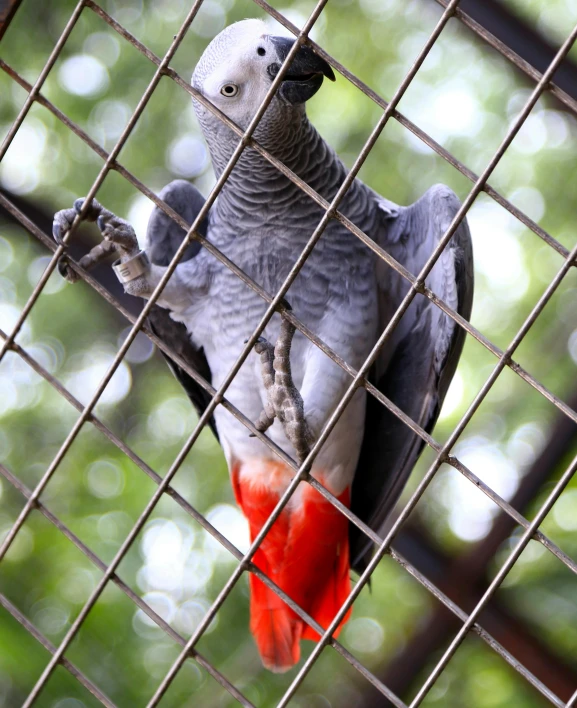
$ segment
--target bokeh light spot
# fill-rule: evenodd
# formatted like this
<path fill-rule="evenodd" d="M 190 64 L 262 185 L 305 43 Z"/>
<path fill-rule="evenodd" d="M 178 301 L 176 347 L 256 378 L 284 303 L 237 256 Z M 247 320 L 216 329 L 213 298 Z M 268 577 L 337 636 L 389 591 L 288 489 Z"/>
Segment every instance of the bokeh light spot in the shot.
<path fill-rule="evenodd" d="M 208 167 L 208 152 L 202 140 L 192 135 L 187 135 L 179 138 L 172 142 L 167 151 L 167 167 L 174 173 L 182 177 L 191 178 L 199 175 Z"/>
<path fill-rule="evenodd" d="M 93 97 L 101 94 L 109 87 L 109 79 L 108 72 L 105 65 L 98 59 L 88 54 L 77 54 L 65 60 L 59 70 L 58 74 L 58 78 L 61 85 L 68 93 L 83 97 Z"/>
<path fill-rule="evenodd" d="M 92 494 L 100 498 L 111 498 L 119 495 L 122 491 L 125 483 L 123 470 L 115 462 L 104 460 L 99 460 L 89 466 L 86 475 L 88 486 Z"/>
<path fill-rule="evenodd" d="M 352 650 L 357 652 L 370 653 L 378 651 L 383 645 L 385 634 L 382 626 L 375 619 L 368 617 L 363 617 L 352 619 L 346 627 L 346 639 Z"/>

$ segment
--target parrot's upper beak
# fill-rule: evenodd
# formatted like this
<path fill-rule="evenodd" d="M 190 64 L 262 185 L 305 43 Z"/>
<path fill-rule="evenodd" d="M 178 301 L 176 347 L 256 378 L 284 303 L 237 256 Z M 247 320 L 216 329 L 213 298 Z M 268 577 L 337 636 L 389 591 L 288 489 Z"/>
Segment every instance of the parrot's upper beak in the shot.
<path fill-rule="evenodd" d="M 325 75 L 330 81 L 335 81 L 334 72 L 328 63 L 307 46 L 302 46 L 295 55 L 289 68 L 279 88 L 279 94 L 290 103 L 295 104 L 304 103 L 312 97 L 321 86 Z M 273 63 L 268 66 L 268 73 L 272 80 L 278 73 L 281 64 L 287 56 L 295 41 L 291 38 L 270 36 L 269 38 L 275 47 L 279 61 L 279 63 Z"/>

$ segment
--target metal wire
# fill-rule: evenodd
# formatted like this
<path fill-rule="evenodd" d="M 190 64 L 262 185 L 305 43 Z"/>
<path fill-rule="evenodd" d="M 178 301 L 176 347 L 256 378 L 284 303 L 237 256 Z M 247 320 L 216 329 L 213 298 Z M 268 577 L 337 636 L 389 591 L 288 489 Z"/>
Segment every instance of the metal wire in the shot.
<path fill-rule="evenodd" d="M 157 705 L 185 660 L 192 656 L 242 705 L 253 705 L 214 667 L 193 648 L 244 571 L 254 572 L 322 637 L 278 705 L 286 705 L 326 645 L 330 644 L 395 706 L 407 706 L 331 636 L 336 627 L 386 552 L 463 621 L 463 626 L 410 705 L 419 705 L 469 631 L 474 631 L 555 706 L 565 704 L 477 623 L 477 618 L 530 539 L 538 540 L 576 574 L 577 565 L 537 529 L 575 470 L 577 460 L 565 472 L 532 522 L 528 521 L 449 452 L 504 367 L 507 365 L 576 423 L 577 413 L 512 360 L 512 355 L 574 261 L 577 247 L 569 254 L 566 248 L 488 185 L 487 180 L 542 92 L 548 90 L 576 114 L 577 103 L 549 81 L 574 41 L 576 28 L 543 76 L 458 9 L 458 0 L 436 0 L 446 10 L 391 101 L 385 101 L 307 37 L 328 0 L 320 0 L 301 32 L 264 0 L 253 1 L 296 34 L 297 39 L 248 130 L 239 129 L 168 66 L 203 1 L 196 0 L 162 61 L 91 0 L 82 0 L 77 6 L 36 82 L 32 87 L 1 59 L 0 67 L 28 92 L 28 97 L 0 150 L 1 160 L 34 102 L 43 105 L 87 144 L 105 161 L 85 201 L 88 206 L 110 170 L 116 170 L 187 231 L 187 236 L 140 316 L 134 319 L 105 289 L 73 262 L 71 267 L 134 324 L 88 405 L 84 407 L 14 340 L 35 304 L 66 245 L 57 246 L 1 194 L 0 203 L 54 253 L 10 334 L 1 331 L 0 360 L 7 350 L 15 352 L 82 413 L 37 487 L 31 492 L 6 468 L 0 465 L 0 474 L 25 496 L 26 505 L 0 548 L 0 561 L 32 510 L 36 508 L 104 573 L 101 580 L 58 647 L 53 647 L 7 599 L 0 596 L 0 602 L 53 656 L 24 705 L 32 705 L 57 664 L 62 663 L 103 705 L 112 706 L 110 700 L 64 657 L 64 653 L 109 580 L 115 584 L 183 649 L 148 704 Z M 164 479 L 155 472 L 91 412 L 140 328 L 145 329 L 146 316 L 173 272 L 190 239 L 196 239 L 268 303 L 268 308 L 221 387 L 217 391 L 147 330 L 147 335 L 211 394 L 212 400 Z M 396 106 L 449 19 L 454 15 L 534 80 L 539 80 L 536 89 L 486 169 L 479 178 L 396 110 Z M 484 191 L 567 260 L 507 350 L 503 352 L 426 287 L 424 280 L 479 192 Z M 474 183 L 471 192 L 417 278 L 338 212 L 339 204 L 391 116 L 406 127 Z M 349 174 L 330 205 L 252 138 L 252 134 L 297 50 L 307 43 L 345 77 L 385 110 Z M 474 610 L 468 615 L 389 546 L 443 461 L 455 467 L 526 530 Z M 422 293 L 498 358 L 497 366 L 446 443 L 441 446 L 365 379 L 371 364 L 417 293 Z M 362 367 L 355 371 L 283 306 L 283 298 L 329 221 L 336 218 L 409 282 L 410 290 Z M 351 376 L 352 382 L 301 468 L 225 399 L 226 390 L 274 312 L 279 311 Z M 309 475 L 310 466 L 357 387 L 362 386 L 397 415 L 437 453 L 435 460 L 387 536 L 383 540 Z M 321 221 L 278 292 L 271 296 L 196 231 L 245 147 L 253 148 L 314 199 L 325 210 Z M 250 561 L 252 556 L 300 482 L 307 481 L 363 531 L 379 549 L 331 626 L 325 631 Z M 194 223 L 190 227 L 176 213 L 117 162 L 117 156 L 163 75 L 168 77 L 211 110 L 242 139 Z M 247 553 L 243 555 L 169 485 L 217 405 L 223 405 L 297 473 Z M 193 635 L 187 640 L 180 636 L 116 575 L 117 567 L 165 491 L 240 562 Z M 40 94 L 43 84 L 84 8 L 92 10 L 157 66 L 155 74 L 113 150 L 109 154 Z M 89 421 L 157 483 L 157 490 L 108 567 L 41 503 L 38 499 L 84 423 Z M 82 218 L 82 212 L 67 236 L 68 241 Z M 566 705 L 575 705 L 577 692 Z"/>

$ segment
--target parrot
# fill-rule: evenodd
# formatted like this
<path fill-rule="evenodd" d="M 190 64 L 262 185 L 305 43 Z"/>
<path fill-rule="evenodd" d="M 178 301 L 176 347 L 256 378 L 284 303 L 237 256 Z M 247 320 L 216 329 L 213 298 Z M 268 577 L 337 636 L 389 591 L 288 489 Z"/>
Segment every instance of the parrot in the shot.
<path fill-rule="evenodd" d="M 359 370 L 411 285 L 337 219 L 331 219 L 285 296 L 293 314 L 350 366 Z M 226 391 L 226 398 L 300 465 L 350 384 L 350 375 L 276 311 Z M 198 231 L 271 295 L 277 292 L 324 214 L 321 206 L 249 145 L 242 153 Z M 253 562 L 324 629 L 330 625 L 351 591 L 351 570 L 361 573 L 370 559 L 374 543 L 311 485 L 302 480 L 254 554 Z M 264 299 L 196 241 L 191 241 L 148 317 L 153 331 L 217 389 L 221 385 L 268 306 Z M 312 464 L 310 474 L 367 525 L 378 532 L 391 513 L 424 446 L 424 441 L 362 386 L 357 389 Z M 466 331 L 419 292 L 374 361 L 368 380 L 425 431 L 432 432 L 461 354 Z M 347 175 L 347 168 L 307 118 L 306 105 L 326 79 L 336 80 L 330 64 L 305 43 L 299 47 L 252 137 L 330 204 Z M 271 33 L 263 20 L 247 19 L 228 26 L 209 43 L 193 71 L 192 87 L 245 131 L 296 40 Z M 433 185 L 417 202 L 406 207 L 392 203 L 355 178 L 340 204 L 339 211 L 414 275 L 421 270 L 461 206 L 457 197 L 446 185 Z M 234 495 L 254 540 L 294 477 L 294 471 L 221 405 L 209 421 L 227 460 Z M 300 660 L 301 639 L 320 640 L 317 632 L 254 574 L 250 573 L 250 627 L 264 666 L 274 672 L 286 672 Z M 425 281 L 428 287 L 466 320 L 470 318 L 473 296 L 473 259 L 470 232 L 463 219 Z M 148 223 L 145 256 L 135 277 L 123 284 L 127 294 L 149 298 L 186 235 L 184 230 L 156 206 Z M 241 139 L 206 106 L 193 98 L 195 112 L 218 179 Z M 132 225 L 93 200 L 83 218 L 96 222 L 105 241 L 114 245 L 127 268 L 141 253 Z M 186 180 L 174 180 L 160 192 L 160 198 L 191 225 L 206 201 L 197 188 Z M 179 366 L 167 359 L 199 414 L 205 410 L 212 397 Z M 60 242 L 83 206 L 83 200 L 55 214 L 53 234 Z M 351 614 L 350 608 L 334 633 L 335 638 Z"/>

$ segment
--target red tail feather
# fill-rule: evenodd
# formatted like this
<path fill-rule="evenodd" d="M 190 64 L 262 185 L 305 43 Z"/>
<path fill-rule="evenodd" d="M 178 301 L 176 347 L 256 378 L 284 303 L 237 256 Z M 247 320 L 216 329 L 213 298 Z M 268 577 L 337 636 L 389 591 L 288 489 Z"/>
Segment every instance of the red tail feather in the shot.
<path fill-rule="evenodd" d="M 293 600 L 326 630 L 350 592 L 348 536 L 348 520 L 307 483 L 301 483 L 289 503 L 275 522 L 253 557 L 254 563 L 283 589 Z M 264 664 L 271 671 L 284 672 L 298 662 L 300 655 L 300 638 L 318 641 L 319 635 L 298 617 L 274 592 L 270 590 L 255 576 L 251 575 L 251 628 Z M 284 465 L 270 461 L 260 461 L 252 468 L 235 466 L 232 473 L 235 496 L 249 522 L 251 539 L 255 538 L 276 505 L 290 478 L 290 471 Z M 347 489 L 338 497 L 343 504 L 349 505 L 349 490 Z M 349 610 L 334 636 L 351 615 Z"/>

